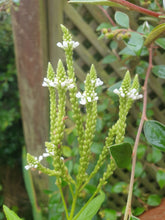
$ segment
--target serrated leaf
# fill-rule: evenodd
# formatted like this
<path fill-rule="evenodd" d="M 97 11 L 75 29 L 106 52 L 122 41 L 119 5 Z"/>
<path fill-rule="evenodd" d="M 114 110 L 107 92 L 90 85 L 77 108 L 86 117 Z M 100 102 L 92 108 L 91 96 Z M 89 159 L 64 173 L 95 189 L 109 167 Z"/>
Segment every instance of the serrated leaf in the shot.
<path fill-rule="evenodd" d="M 129 143 L 123 142 L 125 143 L 117 144 L 110 146 L 110 151 L 112 156 L 115 161 L 117 166 L 120 168 L 127 168 L 129 165 L 131 161 L 132 151 L 132 149 L 130 143 Z"/>
<path fill-rule="evenodd" d="M 157 121 L 151 120 L 149 120 L 145 122 L 144 127 L 144 133 L 146 138 L 148 142 L 149 143 L 154 147 L 160 150 L 165 152 L 165 126 Z"/>
<path fill-rule="evenodd" d="M 156 173 L 156 179 L 161 189 L 165 186 L 165 171 L 161 170 L 157 170 L 159 171 Z"/>
<path fill-rule="evenodd" d="M 147 204 L 151 206 L 156 206 L 160 205 L 161 201 L 161 197 L 159 195 L 153 194 L 154 195 L 150 195 L 147 200 Z"/>
<path fill-rule="evenodd" d="M 129 28 L 129 19 L 128 15 L 122 12 L 118 11 L 115 13 L 115 21 L 121 26 L 125 28 Z"/>
<path fill-rule="evenodd" d="M 163 32 L 164 34 L 165 28 L 165 23 L 163 24 L 161 24 L 155 27 L 150 33 L 147 37 L 144 43 L 144 46 L 148 46 L 158 38 L 159 38 L 159 37 Z"/>
<path fill-rule="evenodd" d="M 124 9 L 128 8 L 120 4 L 116 3 L 106 0 L 70 0 L 69 3 L 81 3 L 90 4 L 103 5 L 113 7 L 126 8 Z"/>
<path fill-rule="evenodd" d="M 157 65 L 153 67 L 152 70 L 153 73 L 160 78 L 165 79 L 165 65 Z"/>
<path fill-rule="evenodd" d="M 86 220 L 84 219 L 92 220 L 92 219 L 96 214 L 101 206 L 105 198 L 105 196 L 104 192 L 101 191 L 100 195 L 99 195 L 96 197 L 90 202 L 89 203 L 81 213 L 77 219 L 75 215 L 75 218 L 73 219 L 80 220 Z"/>
<path fill-rule="evenodd" d="M 7 219 L 8 220 L 23 220 L 19 217 L 18 217 L 16 213 L 8 208 L 6 205 L 3 205 L 3 209 L 6 217 Z"/>

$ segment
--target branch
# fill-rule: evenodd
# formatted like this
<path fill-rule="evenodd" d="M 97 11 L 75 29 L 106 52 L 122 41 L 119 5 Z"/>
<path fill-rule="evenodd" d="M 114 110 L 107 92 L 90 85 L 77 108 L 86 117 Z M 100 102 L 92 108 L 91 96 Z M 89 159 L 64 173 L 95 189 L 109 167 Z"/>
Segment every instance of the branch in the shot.
<path fill-rule="evenodd" d="M 115 3 L 117 3 L 126 7 L 131 10 L 139 12 L 145 14 L 155 17 L 158 17 L 163 14 L 159 13 L 158 13 L 144 8 L 136 5 L 127 1 L 123 0 L 107 0 Z"/>
<path fill-rule="evenodd" d="M 149 65 L 146 74 L 146 76 L 143 88 L 144 92 L 143 104 L 143 108 L 142 115 L 140 123 L 137 134 L 134 147 L 132 158 L 132 168 L 130 181 L 129 190 L 127 201 L 126 209 L 125 213 L 124 220 L 127 220 L 128 218 L 131 214 L 131 206 L 132 198 L 133 188 L 135 172 L 136 160 L 137 154 L 137 150 L 140 138 L 140 137 L 142 130 L 144 122 L 146 119 L 147 100 L 147 89 L 148 81 L 152 67 L 152 53 L 153 45 L 151 45 L 149 49 Z"/>

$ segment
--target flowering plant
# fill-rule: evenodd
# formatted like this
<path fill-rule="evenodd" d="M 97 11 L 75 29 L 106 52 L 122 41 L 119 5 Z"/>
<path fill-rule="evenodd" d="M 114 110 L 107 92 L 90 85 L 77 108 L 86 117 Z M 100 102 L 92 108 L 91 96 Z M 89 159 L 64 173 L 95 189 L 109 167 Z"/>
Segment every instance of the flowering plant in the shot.
<path fill-rule="evenodd" d="M 129 71 L 127 71 L 120 88 L 113 91 L 119 96 L 119 119 L 110 129 L 103 148 L 98 160 L 91 174 L 86 172 L 90 162 L 91 150 L 90 150 L 95 132 L 97 113 L 97 103 L 98 99 L 97 91 L 97 87 L 102 85 L 103 83 L 101 79 L 97 78 L 94 66 L 92 65 L 89 73 L 87 74 L 85 82 L 85 91 L 82 92 L 78 91 L 75 74 L 73 66 L 73 49 L 79 45 L 79 43 L 72 40 L 72 37 L 67 28 L 62 25 L 61 26 L 63 33 L 63 43 L 57 43 L 57 46 L 65 50 L 67 69 L 67 73 L 60 59 L 58 63 L 56 73 L 55 73 L 51 64 L 48 64 L 47 76 L 44 80 L 42 86 L 48 87 L 50 96 L 50 141 L 45 143 L 46 148 L 46 152 L 38 157 L 34 157 L 28 153 L 27 156 L 28 165 L 24 166 L 27 170 L 30 169 L 37 170 L 50 176 L 56 176 L 56 184 L 59 189 L 65 210 L 66 217 L 68 220 L 75 219 L 91 219 L 96 213 L 104 200 L 105 195 L 101 190 L 102 186 L 106 184 L 108 178 L 113 174 L 114 170 L 118 167 L 128 166 L 131 158 L 132 150 L 129 143 L 123 143 L 125 132 L 127 115 L 135 99 L 143 98 L 139 93 L 139 84 L 137 75 L 135 76 L 132 85 Z M 69 172 L 68 168 L 65 163 L 65 159 L 63 153 L 63 141 L 65 129 L 65 123 L 67 113 L 65 108 L 66 104 L 67 92 L 69 92 L 70 102 L 73 114 L 73 117 L 77 132 L 79 147 L 79 162 L 78 173 L 76 177 L 72 176 Z M 89 182 L 97 173 L 106 160 L 110 160 L 98 183 L 95 191 L 91 197 L 87 202 L 75 215 L 76 203 L 78 197 Z M 62 189 L 62 185 L 63 181 L 66 182 L 72 195 L 72 205 L 69 213 L 64 197 L 64 193 Z M 45 157 L 51 157 L 52 161 L 53 169 L 45 167 L 41 162 Z M 85 126 L 82 118 L 81 107 L 80 105 L 84 105 L 86 109 L 86 115 Z M 125 163 L 123 163 L 123 157 L 118 157 L 122 152 Z M 127 154 L 123 153 L 123 149 Z M 58 98 L 56 103 L 57 96 Z"/>

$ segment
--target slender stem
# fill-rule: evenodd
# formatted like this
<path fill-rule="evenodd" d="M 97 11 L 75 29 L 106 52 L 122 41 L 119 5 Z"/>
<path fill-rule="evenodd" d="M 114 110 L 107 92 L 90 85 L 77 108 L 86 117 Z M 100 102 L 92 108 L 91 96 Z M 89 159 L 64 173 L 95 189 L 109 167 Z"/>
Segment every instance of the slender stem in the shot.
<path fill-rule="evenodd" d="M 106 16 L 112 25 L 112 26 L 116 26 L 115 22 L 113 20 L 109 15 L 107 11 L 101 6 L 98 6 L 103 12 Z"/>
<path fill-rule="evenodd" d="M 121 5 L 125 6 L 129 9 L 135 11 L 137 11 L 141 13 L 149 15 L 154 17 L 158 17 L 163 14 L 159 13 L 158 13 L 144 8 L 136 5 L 125 0 L 108 0 L 108 1 L 117 3 Z"/>
<path fill-rule="evenodd" d="M 65 200 L 62 189 L 61 185 L 58 184 L 58 186 L 62 200 L 64 207 L 66 215 L 67 220 L 69 220 L 68 210 L 66 205 Z"/>
<path fill-rule="evenodd" d="M 74 213 L 77 199 L 78 193 L 78 189 L 76 189 L 76 192 L 73 198 L 72 206 L 70 215 L 69 220 L 72 220 L 73 218 Z"/>
<path fill-rule="evenodd" d="M 127 220 L 128 218 L 131 214 L 131 206 L 132 198 L 133 188 L 135 172 L 136 160 L 137 154 L 137 150 L 141 133 L 142 132 L 143 124 L 146 119 L 146 115 L 147 101 L 147 89 L 148 81 L 152 67 L 152 53 L 153 45 L 151 45 L 149 49 L 149 65 L 146 74 L 146 76 L 143 89 L 144 91 L 143 108 L 142 115 L 140 123 L 137 134 L 135 142 L 134 147 L 132 158 L 132 168 L 130 181 L 129 190 L 127 201 L 126 209 L 125 213 L 124 220 Z"/>

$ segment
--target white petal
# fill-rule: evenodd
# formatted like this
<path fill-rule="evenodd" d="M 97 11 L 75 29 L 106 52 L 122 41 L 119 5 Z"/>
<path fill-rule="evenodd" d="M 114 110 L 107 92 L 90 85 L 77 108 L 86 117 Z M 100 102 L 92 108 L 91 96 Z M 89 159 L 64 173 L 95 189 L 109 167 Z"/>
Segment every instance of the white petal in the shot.
<path fill-rule="evenodd" d="M 50 156 L 49 153 L 43 153 L 43 157 L 49 157 Z"/>
<path fill-rule="evenodd" d="M 86 100 L 83 96 L 80 101 L 80 104 L 85 105 L 86 104 Z"/>
<path fill-rule="evenodd" d="M 60 42 L 58 42 L 57 45 L 58 47 L 63 48 L 63 44 Z"/>
<path fill-rule="evenodd" d="M 120 93 L 118 89 L 114 89 L 113 92 L 113 93 L 118 94 Z"/>
<path fill-rule="evenodd" d="M 28 170 L 32 167 L 30 165 L 26 165 L 25 168 L 27 170 Z"/>
<path fill-rule="evenodd" d="M 95 86 L 97 87 L 103 85 L 103 81 L 101 81 L 99 77 L 98 79 L 97 77 Z"/>
<path fill-rule="evenodd" d="M 76 95 L 77 98 L 81 98 L 82 96 L 82 95 L 79 91 Z"/>

